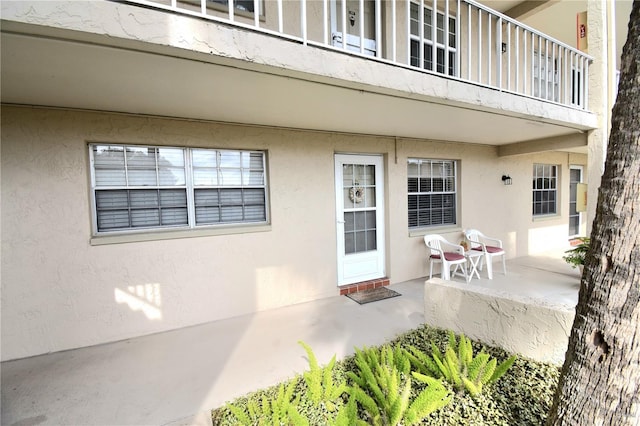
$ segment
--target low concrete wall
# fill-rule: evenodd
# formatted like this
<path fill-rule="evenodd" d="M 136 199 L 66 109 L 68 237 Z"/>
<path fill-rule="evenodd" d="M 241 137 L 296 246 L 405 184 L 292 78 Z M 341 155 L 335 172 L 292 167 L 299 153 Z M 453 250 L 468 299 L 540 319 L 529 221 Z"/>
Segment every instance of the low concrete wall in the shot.
<path fill-rule="evenodd" d="M 575 312 L 575 307 L 562 304 L 555 304 L 542 300 L 510 294 L 496 290 L 434 278 L 425 282 L 424 300 L 425 306 L 425 322 L 434 326 L 452 330 L 492 346 L 498 346 L 510 352 L 516 353 L 535 360 L 559 364 L 563 363 Z"/>

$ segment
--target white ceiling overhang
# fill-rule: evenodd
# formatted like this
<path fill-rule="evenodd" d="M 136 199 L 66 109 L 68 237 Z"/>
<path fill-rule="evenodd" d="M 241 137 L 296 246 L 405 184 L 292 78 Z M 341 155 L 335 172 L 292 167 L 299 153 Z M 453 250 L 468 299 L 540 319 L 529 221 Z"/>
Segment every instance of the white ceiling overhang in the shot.
<path fill-rule="evenodd" d="M 294 56 L 308 65 L 298 67 L 278 64 L 279 58 L 271 58 L 270 63 L 261 63 L 253 58 L 207 54 L 170 46 L 161 46 L 110 37 L 100 37 L 12 22 L 2 21 L 2 103 L 68 108 L 314 130 L 499 145 L 582 134 L 595 126 L 596 121 L 592 114 L 511 94 L 311 46 L 305 46 L 286 40 L 269 41 L 275 55 L 279 54 L 279 49 L 295 49 Z M 351 67 L 361 72 L 353 77 L 339 71 Z M 256 42 L 267 36 L 253 33 Z"/>

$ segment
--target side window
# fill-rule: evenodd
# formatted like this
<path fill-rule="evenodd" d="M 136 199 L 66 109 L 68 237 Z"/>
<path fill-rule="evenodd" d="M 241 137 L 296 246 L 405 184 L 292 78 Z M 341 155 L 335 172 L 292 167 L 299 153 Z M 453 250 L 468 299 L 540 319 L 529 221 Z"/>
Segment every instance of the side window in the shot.
<path fill-rule="evenodd" d="M 557 214 L 557 166 L 546 164 L 533 164 L 533 216 L 539 216 Z"/>
<path fill-rule="evenodd" d="M 457 214 L 457 187 L 456 160 L 408 159 L 408 223 L 409 229 L 432 226 L 455 225 Z"/>

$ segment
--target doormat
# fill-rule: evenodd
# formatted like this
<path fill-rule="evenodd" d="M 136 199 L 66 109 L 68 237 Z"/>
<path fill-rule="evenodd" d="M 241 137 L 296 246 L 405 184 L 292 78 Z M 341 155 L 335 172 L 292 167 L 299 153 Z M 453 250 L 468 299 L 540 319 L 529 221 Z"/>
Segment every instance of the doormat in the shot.
<path fill-rule="evenodd" d="M 386 287 L 377 287 L 379 288 L 363 290 L 353 293 L 348 294 L 345 296 L 362 305 L 368 303 L 386 299 L 402 295 L 397 292 Z"/>

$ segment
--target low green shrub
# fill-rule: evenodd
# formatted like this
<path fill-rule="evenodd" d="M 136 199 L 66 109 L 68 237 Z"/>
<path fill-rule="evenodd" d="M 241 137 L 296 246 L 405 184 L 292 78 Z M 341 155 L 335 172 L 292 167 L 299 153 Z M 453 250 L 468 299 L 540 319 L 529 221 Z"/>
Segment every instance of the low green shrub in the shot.
<path fill-rule="evenodd" d="M 569 250 L 565 251 L 566 254 L 562 258 L 573 268 L 585 265 L 586 255 L 590 248 L 590 237 L 580 237 L 577 239 L 581 242 L 578 245 Z"/>
<path fill-rule="evenodd" d="M 452 385 L 456 391 L 461 392 L 465 390 L 472 396 L 478 396 L 482 391 L 484 386 L 495 382 L 502 377 L 515 361 L 517 356 L 513 355 L 497 366 L 497 360 L 483 351 L 474 356 L 472 345 L 471 341 L 462 334 L 457 341 L 453 331 L 448 331 L 448 345 L 443 354 L 435 344 L 431 341 L 431 356 L 414 346 L 409 345 L 409 359 L 418 372 L 413 375 L 420 380 L 425 380 L 425 375 L 444 379 Z"/>
<path fill-rule="evenodd" d="M 307 354 L 310 370 L 303 373 L 303 377 L 306 384 L 308 397 L 312 403 L 316 406 L 322 403 L 326 406 L 327 410 L 331 412 L 335 411 L 336 407 L 336 402 L 348 389 L 345 379 L 335 383 L 334 376 L 334 369 L 336 362 L 335 354 L 326 366 L 321 368 L 318 363 L 316 357 L 311 348 L 306 343 L 299 341 L 298 343 L 304 348 Z"/>
<path fill-rule="evenodd" d="M 227 407 L 236 418 L 239 424 L 244 426 L 259 425 L 279 425 L 284 424 L 294 426 L 309 426 L 309 421 L 298 412 L 297 407 L 300 397 L 298 396 L 292 400 L 295 387 L 297 381 L 292 381 L 285 387 L 284 383 L 279 386 L 277 395 L 274 399 L 264 395 L 260 401 L 252 400 L 248 400 L 245 407 L 228 403 Z"/>
<path fill-rule="evenodd" d="M 406 351 L 398 346 L 392 347 L 384 345 L 381 349 L 373 348 L 356 349 L 355 362 L 358 368 L 358 372 L 347 372 L 349 377 L 353 382 L 351 394 L 362 407 L 367 414 L 368 423 L 375 425 L 397 425 L 401 423 L 408 425 L 416 424 L 432 412 L 439 409 L 448 404 L 451 399 L 449 392 L 439 380 L 428 378 L 424 381 L 428 386 L 412 399 L 412 384 L 410 372 L 411 365 Z"/>
<path fill-rule="evenodd" d="M 553 364 L 536 362 L 519 356 L 499 380 L 483 388 L 482 392 L 474 397 L 467 392 L 458 392 L 451 394 L 451 402 L 443 408 L 433 411 L 415 424 L 434 426 L 484 425 L 491 426 L 537 426 L 545 423 L 547 415 L 550 410 L 560 371 L 559 367 Z M 316 404 L 312 400 L 308 390 L 309 386 L 303 375 L 299 375 L 283 387 L 282 400 L 286 400 L 285 394 L 291 385 L 295 398 L 288 399 L 299 414 L 311 425 L 346 426 L 370 424 L 371 419 L 362 406 L 351 393 L 343 393 L 335 402 L 334 411 L 329 411 L 323 402 Z M 433 350 L 432 343 L 443 353 L 450 344 L 450 337 L 446 331 L 425 325 L 399 336 L 386 346 L 407 349 L 407 354 L 411 354 L 409 347 L 413 346 L 425 354 L 431 354 Z M 248 406 L 258 404 L 262 407 L 263 398 L 277 401 L 282 384 L 251 393 L 211 412 L 213 425 L 228 426 L 242 424 L 229 408 L 229 404 L 248 413 Z M 331 364 L 333 387 L 339 386 L 347 378 L 348 371 L 358 375 L 359 371 L 355 355 Z M 506 359 L 511 355 L 501 349 L 470 341 L 473 353 L 484 352 L 499 360 Z M 429 387 L 413 376 L 409 400 L 413 403 L 423 390 Z M 402 386 L 407 370 L 396 365 L 401 371 L 399 390 Z M 256 421 L 250 423 L 257 425 L 274 423 Z M 287 425 L 294 424 L 291 419 L 281 423 Z M 409 371 L 419 369 L 412 365 Z"/>

